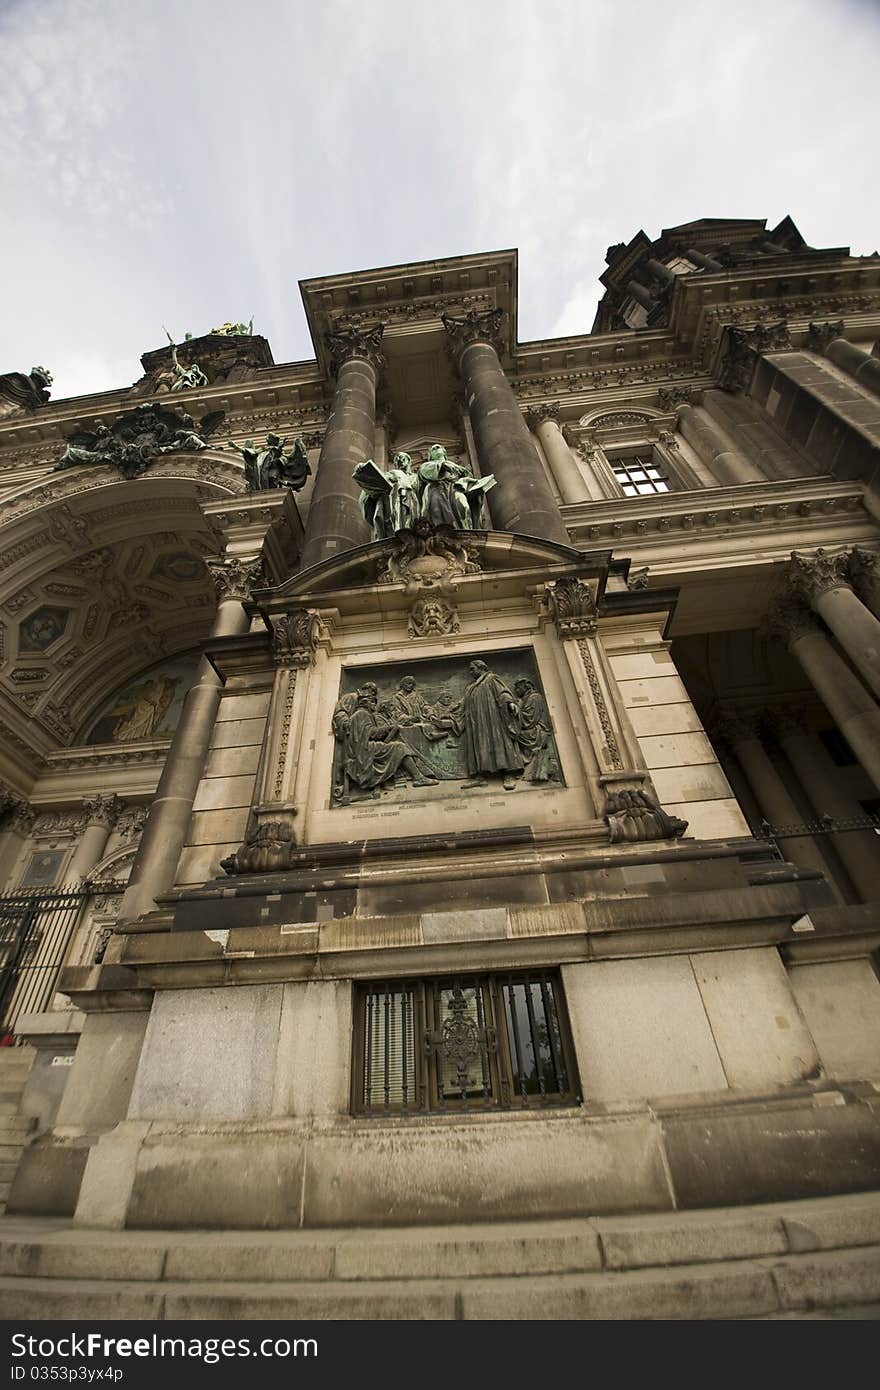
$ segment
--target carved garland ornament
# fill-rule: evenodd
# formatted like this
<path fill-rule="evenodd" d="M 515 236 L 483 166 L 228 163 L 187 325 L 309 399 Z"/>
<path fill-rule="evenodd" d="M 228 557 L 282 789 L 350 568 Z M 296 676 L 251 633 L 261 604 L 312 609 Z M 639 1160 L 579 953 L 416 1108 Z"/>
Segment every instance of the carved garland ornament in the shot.
<path fill-rule="evenodd" d="M 602 730 L 606 740 L 606 750 L 612 766 L 615 770 L 623 770 L 623 764 L 613 727 L 595 667 L 585 637 L 576 642 L 581 658 Z"/>
<path fill-rule="evenodd" d="M 292 667 L 289 671 L 287 687 L 282 717 L 279 745 L 278 760 L 273 791 L 276 801 L 281 798 L 284 782 L 284 778 L 297 679 L 297 667 Z"/>

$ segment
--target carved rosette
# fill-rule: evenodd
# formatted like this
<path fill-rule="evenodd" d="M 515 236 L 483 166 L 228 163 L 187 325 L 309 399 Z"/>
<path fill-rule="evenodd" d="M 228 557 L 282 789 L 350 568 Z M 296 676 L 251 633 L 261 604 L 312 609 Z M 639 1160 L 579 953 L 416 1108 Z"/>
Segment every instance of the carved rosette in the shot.
<path fill-rule="evenodd" d="M 274 661 L 277 666 L 287 668 L 301 668 L 312 664 L 321 631 L 321 621 L 318 613 L 313 610 L 300 609 L 272 619 L 272 644 Z"/>
<path fill-rule="evenodd" d="M 850 588 L 847 552 L 831 554 L 821 548 L 811 553 L 792 551 L 791 556 L 791 581 L 795 592 L 801 594 L 809 603 L 814 604 L 826 593 L 836 588 Z"/>
<path fill-rule="evenodd" d="M 590 586 L 573 576 L 563 578 L 546 587 L 549 611 L 561 638 L 578 638 L 595 634 L 597 629 L 597 611 L 595 601 Z"/>
<path fill-rule="evenodd" d="M 830 343 L 836 339 L 843 337 L 845 325 L 843 319 L 835 322 L 816 323 L 810 322 L 805 346 L 810 350 L 820 355 L 824 355 Z"/>
<path fill-rule="evenodd" d="M 259 587 L 263 579 L 263 564 L 262 557 L 250 560 L 242 560 L 236 557 L 222 560 L 206 560 L 206 566 L 211 576 L 219 602 L 230 600 L 246 601 L 250 599 L 253 589 Z"/>
<path fill-rule="evenodd" d="M 492 347 L 500 354 L 502 350 L 501 325 L 504 311 L 498 308 L 484 310 L 472 310 L 463 315 L 455 316 L 443 313 L 441 317 L 448 339 L 448 343 L 453 359 L 457 363 L 466 348 L 475 343 L 485 343 Z"/>
<path fill-rule="evenodd" d="M 748 388 L 758 356 L 763 352 L 789 350 L 792 345 L 787 322 L 781 321 L 774 325 L 757 324 L 751 330 L 728 325 L 725 337 L 725 349 L 720 362 L 718 383 L 721 388 L 730 392 L 743 392 Z"/>
<path fill-rule="evenodd" d="M 343 364 L 354 359 L 367 360 L 378 374 L 384 365 L 384 360 L 381 353 L 381 345 L 385 324 L 377 323 L 368 327 L 358 325 L 338 329 L 327 334 L 325 340 L 329 352 L 331 372 L 335 377 Z"/>
<path fill-rule="evenodd" d="M 79 824 L 83 829 L 90 825 L 99 825 L 109 830 L 112 829 L 120 812 L 124 809 L 124 803 L 116 794 L 100 795 L 83 799 L 82 805 L 83 809 Z"/>
<path fill-rule="evenodd" d="M 457 633 L 460 629 L 460 622 L 456 609 L 439 595 L 428 594 L 420 597 L 414 604 L 409 617 L 408 631 L 411 638 L 445 636 Z"/>
<path fill-rule="evenodd" d="M 549 420 L 559 424 L 561 408 L 559 402 L 548 402 L 529 408 L 525 413 L 525 420 L 530 430 L 536 431 L 541 424 Z"/>

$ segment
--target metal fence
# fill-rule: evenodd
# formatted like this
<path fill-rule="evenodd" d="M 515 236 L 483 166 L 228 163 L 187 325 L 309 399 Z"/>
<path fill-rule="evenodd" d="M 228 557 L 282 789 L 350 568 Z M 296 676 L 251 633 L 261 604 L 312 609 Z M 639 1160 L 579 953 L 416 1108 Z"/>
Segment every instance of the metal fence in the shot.
<path fill-rule="evenodd" d="M 754 836 L 770 841 L 777 858 L 786 858 L 779 842 L 791 840 L 863 831 L 870 831 L 880 837 L 880 817 L 867 814 L 859 817 L 843 818 L 836 819 L 828 815 L 823 816 L 818 820 L 791 825 L 775 826 L 765 820 L 756 826 L 751 827 Z"/>
<path fill-rule="evenodd" d="M 118 885 L 94 885 L 86 883 L 76 889 L 44 890 L 24 890 L 0 896 L 0 1031 L 4 1036 L 13 1033 L 17 1019 L 23 1014 L 43 1011 L 50 1005 L 71 940 L 86 903 L 95 897 L 119 892 Z"/>

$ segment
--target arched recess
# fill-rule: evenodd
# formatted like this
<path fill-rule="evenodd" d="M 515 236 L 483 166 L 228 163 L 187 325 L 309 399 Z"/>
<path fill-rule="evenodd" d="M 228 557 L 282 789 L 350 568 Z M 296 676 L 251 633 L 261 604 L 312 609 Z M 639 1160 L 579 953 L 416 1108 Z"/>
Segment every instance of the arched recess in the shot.
<path fill-rule="evenodd" d="M 196 648 L 211 628 L 217 600 L 203 561 L 221 551 L 222 539 L 203 514 L 201 503 L 237 496 L 244 491 L 243 469 L 212 450 L 200 454 L 170 456 L 153 464 L 142 477 L 126 481 L 110 468 L 80 468 L 20 487 L 0 505 L 0 726 L 0 741 L 23 752 L 34 777 L 54 749 L 75 744 L 89 718 L 112 691 L 161 660 Z"/>

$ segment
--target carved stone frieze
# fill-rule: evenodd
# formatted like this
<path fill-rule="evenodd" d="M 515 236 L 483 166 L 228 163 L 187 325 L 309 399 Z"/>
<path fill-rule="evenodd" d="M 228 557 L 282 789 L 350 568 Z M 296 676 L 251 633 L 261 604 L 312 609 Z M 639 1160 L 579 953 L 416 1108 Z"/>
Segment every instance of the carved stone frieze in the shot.
<path fill-rule="evenodd" d="M 787 322 L 783 320 L 771 325 L 757 323 L 750 330 L 731 325 L 726 329 L 724 349 L 719 366 L 718 384 L 723 389 L 733 393 L 746 391 L 750 382 L 757 359 L 761 353 L 769 351 L 782 351 L 791 348 L 792 344 Z"/>
<path fill-rule="evenodd" d="M 126 840 L 131 840 L 142 833 L 149 813 L 149 808 L 145 806 L 131 806 L 121 809 L 116 819 L 115 828 L 117 834 Z"/>
<path fill-rule="evenodd" d="M 381 370 L 383 363 L 381 352 L 381 344 L 384 331 L 384 324 L 374 322 L 371 326 L 361 325 L 338 329 L 327 334 L 325 339 L 329 353 L 332 374 L 337 375 L 340 368 L 345 362 L 358 358 L 368 360 L 377 372 Z"/>
<path fill-rule="evenodd" d="M 219 427 L 225 417 L 225 411 L 214 412 L 201 418 L 197 426 L 188 414 L 157 405 L 144 403 L 120 416 L 110 427 L 102 420 L 96 421 L 93 430 L 76 433 L 69 438 L 64 452 L 55 466 L 55 471 L 86 465 L 101 465 L 116 468 L 127 481 L 140 476 L 155 457 L 178 452 L 190 452 L 207 449 L 207 440 Z"/>
<path fill-rule="evenodd" d="M 502 349 L 501 326 L 504 311 L 499 308 L 481 310 L 471 310 L 462 315 L 441 314 L 441 319 L 448 336 L 448 340 L 453 359 L 457 361 L 464 349 L 474 343 L 487 343 L 500 353 Z"/>
<path fill-rule="evenodd" d="M 649 573 L 649 566 L 643 566 L 638 568 L 630 570 L 627 577 L 627 587 L 632 591 L 644 590 L 648 587 Z"/>
<path fill-rule="evenodd" d="M 244 602 L 250 599 L 253 590 L 259 587 L 263 581 L 263 561 L 261 556 L 251 560 L 243 560 L 235 556 L 221 560 L 206 560 L 206 566 L 212 579 L 219 603 L 226 600 L 237 600 Z"/>
<path fill-rule="evenodd" d="M 414 591 L 435 586 L 443 590 L 452 589 L 455 579 L 480 572 L 480 565 L 477 559 L 483 539 L 480 533 L 468 532 L 444 525 L 435 526 L 425 519 L 419 519 L 411 528 L 398 531 L 394 537 L 390 550 L 381 562 L 377 578 L 380 583 L 404 583 Z"/>
<path fill-rule="evenodd" d="M 843 337 L 845 322 L 841 319 L 835 322 L 827 322 L 821 323 L 809 322 L 806 344 L 808 349 L 823 356 L 829 344 L 836 339 Z"/>
<path fill-rule="evenodd" d="M 594 597 L 590 586 L 572 575 L 558 580 L 546 587 L 549 611 L 561 638 L 579 637 L 595 634 L 598 616 Z"/>
<path fill-rule="evenodd" d="M 415 638 L 450 635 L 460 631 L 460 623 L 456 608 L 437 594 L 430 593 L 417 599 L 410 613 L 408 624 L 409 637 Z"/>
<path fill-rule="evenodd" d="M 413 298 L 390 303 L 383 301 L 382 312 L 384 322 L 410 321 L 440 317 L 445 312 L 457 311 L 464 313 L 489 304 L 489 295 L 485 293 L 466 294 L 452 293 L 431 298 Z M 366 310 L 355 310 L 339 315 L 333 322 L 340 327 L 357 326 L 375 321 L 375 315 Z"/>
<path fill-rule="evenodd" d="M 313 610 L 300 609 L 272 619 L 272 641 L 273 655 L 276 665 L 283 667 L 305 667 L 312 663 L 322 627 L 319 615 Z"/>

